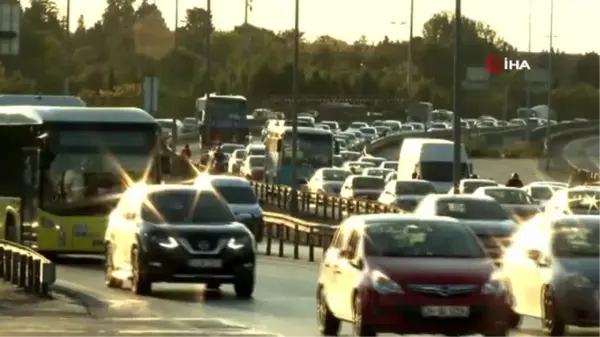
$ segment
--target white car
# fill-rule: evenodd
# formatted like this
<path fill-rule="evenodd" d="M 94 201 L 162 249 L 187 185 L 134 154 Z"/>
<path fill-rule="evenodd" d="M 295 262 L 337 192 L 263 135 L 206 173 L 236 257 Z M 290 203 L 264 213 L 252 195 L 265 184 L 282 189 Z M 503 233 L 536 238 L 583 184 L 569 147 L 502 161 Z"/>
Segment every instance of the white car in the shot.
<path fill-rule="evenodd" d="M 484 179 L 476 178 L 478 179 L 470 178 L 465 179 L 461 179 L 459 183 L 459 194 L 471 194 L 477 189 L 481 187 L 490 186 L 498 186 L 499 184 L 492 180 L 488 179 Z M 453 194 L 454 191 L 452 187 L 447 194 Z"/>
<path fill-rule="evenodd" d="M 396 170 L 398 167 L 398 161 L 387 161 L 387 160 L 383 162 L 379 165 L 379 168 L 382 168 Z"/>
<path fill-rule="evenodd" d="M 383 179 L 389 174 L 394 172 L 394 170 L 375 167 L 376 168 L 367 168 L 362 171 L 361 175 L 366 176 L 370 176 L 379 177 Z"/>
<path fill-rule="evenodd" d="M 352 175 L 347 177 L 341 189 L 340 196 L 349 199 L 366 199 L 376 201 L 384 187 L 385 184 L 383 179 L 378 177 L 366 176 Z"/>
<path fill-rule="evenodd" d="M 309 192 L 326 194 L 331 195 L 340 195 L 341 188 L 347 177 L 351 175 L 351 172 L 345 169 L 337 168 L 321 168 L 316 171 L 306 184 L 306 188 Z"/>
<path fill-rule="evenodd" d="M 422 199 L 424 196 L 436 193 L 435 185 L 427 181 L 414 179 L 414 180 L 391 181 L 387 183 L 384 190 L 377 201 L 383 204 L 396 206 L 407 212 L 412 212 Z"/>
<path fill-rule="evenodd" d="M 551 199 L 545 204 L 545 214 L 551 217 L 554 216 L 558 217 L 565 215 L 583 215 L 585 214 L 600 215 L 600 187 L 596 186 L 578 186 L 573 188 L 563 189 L 555 192 Z"/>
<path fill-rule="evenodd" d="M 259 155 L 247 155 L 241 168 L 240 169 L 240 176 L 244 177 L 250 180 L 261 181 L 264 179 L 265 167 L 265 156 Z"/>
<path fill-rule="evenodd" d="M 504 208 L 521 222 L 529 219 L 541 212 L 540 205 L 536 203 L 532 197 L 520 188 L 501 186 L 487 186 L 485 187 L 481 187 L 474 191 L 472 195 L 477 196 L 488 196 L 493 198 L 501 204 Z"/>
<path fill-rule="evenodd" d="M 376 167 L 375 164 L 368 162 L 352 161 L 348 161 L 343 164 L 342 168 L 348 170 L 354 174 L 361 174 L 364 169 L 367 168 L 372 168 Z"/>
<path fill-rule="evenodd" d="M 235 149 L 229 158 L 228 163 L 228 173 L 233 174 L 238 174 L 246 156 L 246 150 L 244 149 Z"/>
<path fill-rule="evenodd" d="M 265 156 L 266 154 L 266 146 L 262 144 L 250 144 L 245 147 L 247 157 L 248 156 Z"/>
<path fill-rule="evenodd" d="M 551 199 L 555 192 L 569 187 L 566 183 L 553 182 L 549 181 L 541 181 L 539 182 L 535 182 L 522 187 L 522 190 L 529 194 L 536 202 L 541 205 L 545 205 L 547 201 Z"/>

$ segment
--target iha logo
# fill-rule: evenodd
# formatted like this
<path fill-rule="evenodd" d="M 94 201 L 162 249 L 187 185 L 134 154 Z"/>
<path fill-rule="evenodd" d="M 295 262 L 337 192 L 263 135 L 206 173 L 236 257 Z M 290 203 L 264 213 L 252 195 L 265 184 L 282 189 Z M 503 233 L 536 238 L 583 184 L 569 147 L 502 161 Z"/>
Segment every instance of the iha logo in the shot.
<path fill-rule="evenodd" d="M 496 73 L 500 72 L 504 70 L 531 70 L 530 66 L 526 60 L 517 60 L 511 59 L 504 57 L 504 58 L 497 55 L 492 55 L 487 57 L 485 61 L 485 65 L 490 73 Z"/>

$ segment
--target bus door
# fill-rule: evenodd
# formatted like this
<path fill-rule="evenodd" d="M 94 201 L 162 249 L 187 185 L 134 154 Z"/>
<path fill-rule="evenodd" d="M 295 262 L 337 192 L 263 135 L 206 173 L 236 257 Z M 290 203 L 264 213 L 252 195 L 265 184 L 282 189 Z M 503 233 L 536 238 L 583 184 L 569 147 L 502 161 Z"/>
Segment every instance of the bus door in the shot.
<path fill-rule="evenodd" d="M 21 242 L 26 245 L 31 245 L 34 241 L 34 237 L 32 237 L 32 225 L 37 219 L 37 215 L 39 203 L 40 191 L 40 149 L 33 147 L 22 148 L 23 156 L 22 155 L 23 164 L 23 185 L 21 203 L 21 222 L 19 242 Z"/>

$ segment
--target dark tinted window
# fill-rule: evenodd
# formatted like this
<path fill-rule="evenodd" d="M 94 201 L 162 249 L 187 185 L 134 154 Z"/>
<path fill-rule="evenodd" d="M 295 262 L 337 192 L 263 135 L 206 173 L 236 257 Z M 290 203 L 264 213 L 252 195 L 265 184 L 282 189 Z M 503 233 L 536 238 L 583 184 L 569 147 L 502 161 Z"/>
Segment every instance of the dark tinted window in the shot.
<path fill-rule="evenodd" d="M 599 244 L 600 240 L 599 231 L 599 224 L 597 219 L 593 219 L 589 221 L 568 222 L 561 224 L 556 224 L 552 240 L 552 249 L 555 255 L 559 257 L 600 257 L 600 253 Z"/>
<path fill-rule="evenodd" d="M 61 131 L 59 135 L 59 146 L 70 147 L 107 147 L 112 148 L 116 147 L 129 148 L 145 148 L 150 147 L 152 138 L 154 135 L 154 131 L 144 132 L 140 131 L 136 132 L 124 131 Z"/>
<path fill-rule="evenodd" d="M 234 221 L 234 217 L 229 207 L 216 193 L 208 191 L 182 190 L 165 190 L 149 194 L 147 199 L 149 204 L 144 207 L 142 213 L 142 218 L 147 221 L 158 223 L 169 223 L 173 224 L 192 223 L 206 223 L 229 222 Z"/>
<path fill-rule="evenodd" d="M 349 172 L 345 170 L 331 169 L 325 169 L 327 170 L 323 170 L 323 180 L 326 181 L 336 181 L 343 182 L 350 174 Z"/>
<path fill-rule="evenodd" d="M 427 195 L 432 193 L 436 193 L 435 187 L 431 183 L 425 182 L 396 182 L 396 195 Z"/>
<path fill-rule="evenodd" d="M 215 190 L 230 204 L 256 204 L 257 202 L 256 197 L 253 190 L 248 186 L 214 186 Z"/>
<path fill-rule="evenodd" d="M 262 156 L 266 155 L 266 149 L 264 148 L 250 148 L 250 149 L 247 154 L 247 155 L 251 155 Z"/>
<path fill-rule="evenodd" d="M 357 177 L 353 179 L 352 186 L 355 189 L 383 189 L 385 183 L 383 179 L 382 178 L 374 177 L 369 177 L 365 176 L 363 177 Z"/>
<path fill-rule="evenodd" d="M 485 194 L 493 198 L 497 201 L 502 204 L 523 205 L 528 205 L 534 203 L 532 198 L 525 192 L 520 190 L 506 189 L 486 189 Z"/>
<path fill-rule="evenodd" d="M 537 187 L 533 187 L 530 189 L 532 197 L 537 200 L 548 200 L 552 197 L 554 192 L 553 191 L 549 186 L 535 186 Z"/>
<path fill-rule="evenodd" d="M 252 167 L 264 166 L 265 158 L 263 157 L 255 156 L 257 157 L 253 157 L 249 158 L 251 168 Z"/>
<path fill-rule="evenodd" d="M 492 186 L 497 186 L 497 183 L 491 181 L 487 181 L 484 180 L 480 181 L 465 181 L 463 184 L 463 193 L 472 193 L 477 189 L 481 187 Z"/>
<path fill-rule="evenodd" d="M 437 204 L 437 215 L 443 216 L 447 216 L 459 219 L 472 220 L 507 220 L 509 217 L 505 210 L 495 201 L 471 199 L 467 200 L 460 200 L 456 199 L 454 200 L 440 200 Z"/>
<path fill-rule="evenodd" d="M 419 167 L 421 179 L 427 180 L 435 182 L 453 182 L 453 162 L 421 162 Z M 461 169 L 461 177 L 468 177 L 468 167 L 466 163 L 463 163 L 460 165 Z"/>
<path fill-rule="evenodd" d="M 354 161 L 358 159 L 361 156 L 360 153 L 356 152 L 343 152 L 339 154 L 342 156 L 342 157 L 344 161 Z"/>
<path fill-rule="evenodd" d="M 368 226 L 366 230 L 365 246 L 366 254 L 376 256 L 405 257 L 430 257 L 467 258 L 484 258 L 485 254 L 478 243 L 477 238 L 468 231 L 448 223 L 397 221 L 381 221 L 383 222 Z"/>

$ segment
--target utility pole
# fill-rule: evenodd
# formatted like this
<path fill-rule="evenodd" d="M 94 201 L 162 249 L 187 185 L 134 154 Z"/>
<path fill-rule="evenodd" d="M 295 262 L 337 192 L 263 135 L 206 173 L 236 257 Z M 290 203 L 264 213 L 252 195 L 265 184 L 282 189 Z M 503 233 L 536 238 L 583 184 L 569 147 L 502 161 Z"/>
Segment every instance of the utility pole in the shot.
<path fill-rule="evenodd" d="M 250 80 L 249 79 L 249 60 L 250 56 L 249 49 L 249 41 L 250 37 L 249 32 L 248 19 L 249 13 L 252 9 L 251 4 L 252 0 L 245 0 L 244 21 L 244 64 L 243 63 L 244 71 L 244 92 L 247 97 L 250 91 L 249 84 Z"/>
<path fill-rule="evenodd" d="M 298 117 L 299 73 L 299 53 L 300 43 L 299 20 L 299 0 L 295 0 L 295 7 L 294 20 L 295 24 L 294 29 L 294 50 L 293 63 L 292 110 L 292 188 L 290 210 L 292 215 L 296 214 L 298 210 L 298 200 L 297 196 L 298 188 L 297 161 L 298 133 L 297 135 L 298 121 Z"/>
<path fill-rule="evenodd" d="M 545 133 L 545 144 L 549 147 L 550 128 L 550 124 L 552 107 L 552 95 L 553 73 L 553 66 L 552 62 L 553 58 L 553 39 L 554 35 L 553 31 L 554 17 L 554 0 L 550 0 L 550 28 L 549 43 L 548 66 L 548 72 L 547 105 L 547 115 Z M 548 149 L 547 153 L 546 164 L 546 170 L 550 170 L 550 152 Z"/>
<path fill-rule="evenodd" d="M 206 85 L 207 91 L 206 96 L 207 106 L 205 112 L 205 120 L 204 122 L 208 127 L 205 128 L 206 132 L 205 136 L 209 143 L 211 140 L 210 127 L 211 123 L 210 118 L 211 117 L 208 108 L 210 99 L 210 95 L 213 89 L 212 86 L 212 74 L 211 70 L 212 64 L 211 43 L 212 39 L 212 19 L 211 0 L 207 0 L 207 12 L 209 19 L 208 30 L 206 36 L 206 81 L 207 81 Z"/>
<path fill-rule="evenodd" d="M 461 87 L 462 83 L 460 79 L 463 71 L 462 66 L 461 54 L 462 40 L 462 21 L 461 0 L 455 0 L 455 18 L 454 59 L 453 70 L 454 74 L 453 79 L 453 108 L 454 112 L 453 125 L 453 140 L 454 144 L 453 157 L 453 183 L 454 193 L 458 194 L 459 190 L 459 184 L 462 176 L 461 149 L 461 110 Z"/>
<path fill-rule="evenodd" d="M 414 18 L 414 0 L 410 0 L 410 9 L 409 32 L 409 36 L 407 56 L 407 89 L 410 89 L 412 82 L 412 42 L 413 38 Z"/>
<path fill-rule="evenodd" d="M 64 79 L 64 86 L 63 91 L 65 95 L 70 95 L 70 80 L 72 69 L 72 44 L 70 28 L 71 0 L 67 0 L 66 9 L 66 21 L 65 26 L 66 30 L 67 48 L 68 56 L 66 60 L 67 61 L 65 78 Z"/>
<path fill-rule="evenodd" d="M 528 51 L 529 55 L 531 55 L 532 33 L 532 18 L 533 4 L 533 0 L 529 0 L 529 4 L 528 27 Z M 525 80 L 526 90 L 526 106 L 529 110 L 532 106 L 531 101 L 531 85 L 530 81 L 531 79 L 526 76 L 525 75 L 526 82 Z M 526 74 L 525 71 L 524 74 Z"/>
<path fill-rule="evenodd" d="M 179 15 L 179 0 L 175 0 L 175 7 L 174 22 L 174 38 L 175 44 L 174 42 L 175 48 L 176 51 L 179 45 L 178 37 L 178 33 Z"/>

